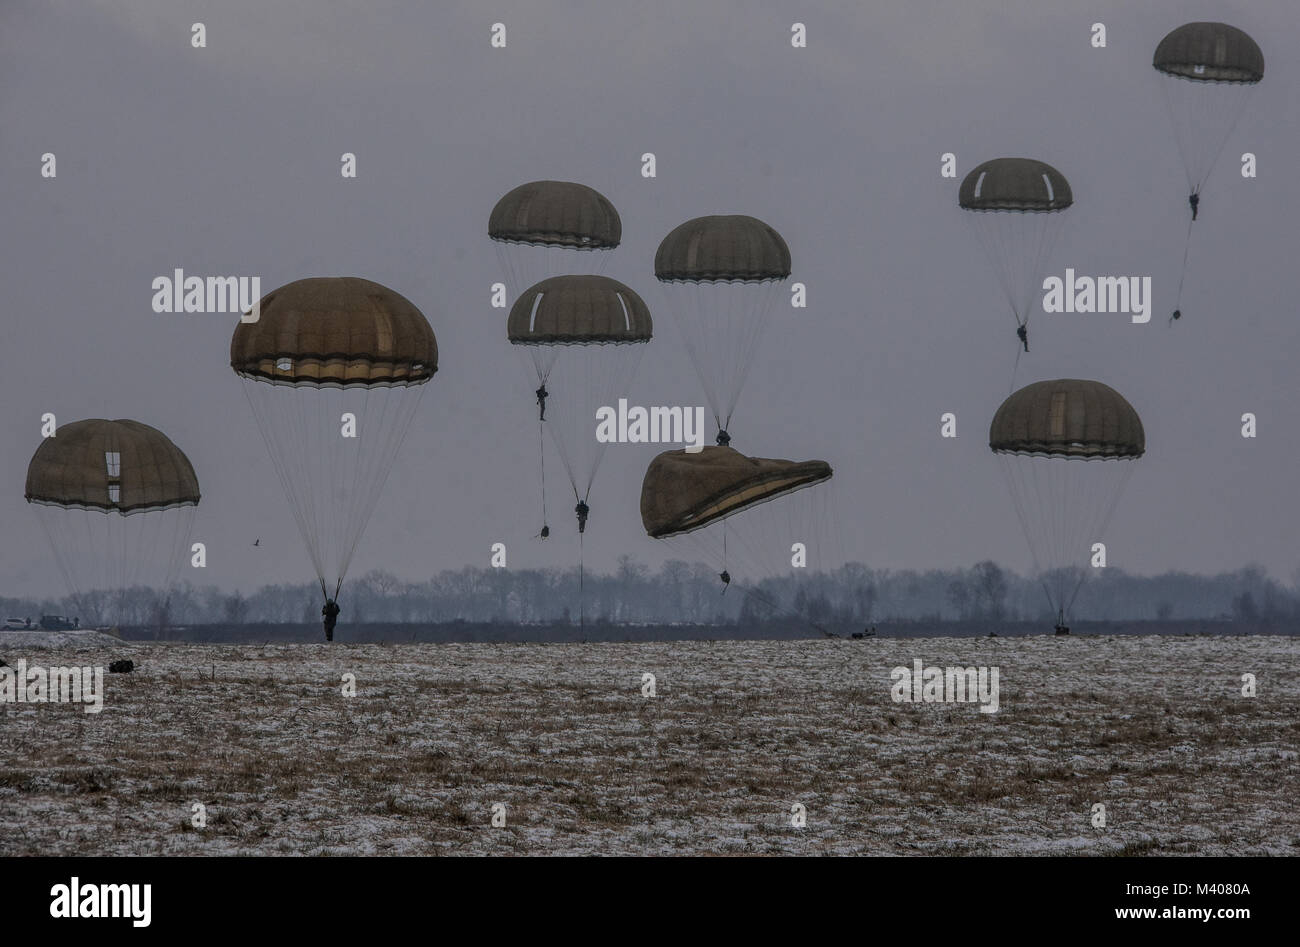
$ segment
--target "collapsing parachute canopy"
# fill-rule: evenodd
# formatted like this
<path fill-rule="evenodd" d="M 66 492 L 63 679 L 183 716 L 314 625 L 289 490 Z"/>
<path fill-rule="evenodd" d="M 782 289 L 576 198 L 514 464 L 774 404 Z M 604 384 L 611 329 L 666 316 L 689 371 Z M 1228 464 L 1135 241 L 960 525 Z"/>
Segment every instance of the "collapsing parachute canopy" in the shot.
<path fill-rule="evenodd" d="M 138 421 L 90 419 L 59 426 L 55 436 L 44 439 L 29 464 L 25 496 L 29 503 L 125 515 L 196 505 L 200 499 L 199 485 L 193 467 L 184 453 L 163 433 Z"/>
<path fill-rule="evenodd" d="M 1110 520 L 1136 459 L 1145 454 L 1145 435 L 1141 419 L 1126 399 L 1110 387 L 1097 381 L 1061 379 L 1034 383 L 1014 392 L 998 409 L 990 426 L 989 447 L 998 457 L 1049 602 L 1057 617 L 1058 631 L 1067 630 L 1064 623 L 1087 573 L 1085 565 Z"/>
<path fill-rule="evenodd" d="M 643 525 L 648 535 L 655 538 L 665 538 L 693 531 L 757 505 L 831 478 L 833 472 L 828 464 L 819 460 L 796 462 L 786 460 L 746 457 L 730 447 L 716 445 L 692 454 L 683 449 L 661 453 L 651 463 L 644 478 L 640 506 Z"/>
<path fill-rule="evenodd" d="M 600 275 L 566 275 L 547 279 L 531 287 L 515 301 L 508 318 L 507 332 L 510 343 L 525 345 L 616 344 L 648 341 L 652 335 L 652 319 L 647 306 L 637 294 L 621 282 Z"/>
<path fill-rule="evenodd" d="M 489 218 L 489 235 L 494 241 L 592 250 L 616 248 L 621 241 L 621 220 L 612 203 L 594 189 L 578 183 L 543 180 L 520 185 L 503 196 L 494 207 Z"/>
<path fill-rule="evenodd" d="M 1145 436 L 1142 424 L 1135 410 L 1117 391 L 1100 382 L 1071 379 L 1035 382 L 1012 394 L 999 408 L 990 426 L 989 443 L 993 452 L 1087 459 L 1141 457 L 1145 450 Z"/>
<path fill-rule="evenodd" d="M 1154 68 L 1165 74 L 1194 81 L 1214 82 L 1256 83 L 1262 80 L 1265 60 L 1258 44 L 1245 32 L 1227 24 L 1214 22 L 1193 22 L 1181 26 L 1167 34 L 1158 44 L 1153 59 Z"/>
<path fill-rule="evenodd" d="M 28 467 L 25 494 L 47 536 L 80 617 L 91 623 L 147 623 L 166 620 L 167 594 L 186 556 L 193 517 L 201 495 L 194 469 L 186 455 L 163 433 L 138 421 L 91 419 L 65 424 L 39 445 Z"/>
<path fill-rule="evenodd" d="M 655 258 L 655 277 L 665 282 L 757 282 L 786 279 L 791 273 L 791 259 L 788 247 L 779 233 L 761 220 L 746 215 L 717 215 L 694 218 L 678 226 L 666 236 L 658 247 Z"/>
<path fill-rule="evenodd" d="M 429 380 L 437 370 L 438 350 L 433 330 L 417 308 L 408 299 L 380 284 L 353 276 L 301 279 L 268 293 L 260 302 L 258 321 L 238 324 L 231 342 L 231 366 L 242 378 L 265 380 L 278 385 L 351 387 L 419 385 Z"/>

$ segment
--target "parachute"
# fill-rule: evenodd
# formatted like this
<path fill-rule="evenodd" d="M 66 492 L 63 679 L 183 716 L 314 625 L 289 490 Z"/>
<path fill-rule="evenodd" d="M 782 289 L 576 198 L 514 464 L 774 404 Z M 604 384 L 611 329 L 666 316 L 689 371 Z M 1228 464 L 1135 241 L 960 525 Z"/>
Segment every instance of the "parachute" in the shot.
<path fill-rule="evenodd" d="M 596 275 L 602 271 L 609 255 L 621 242 L 621 219 L 611 202 L 596 190 L 578 183 L 543 180 L 522 184 L 501 197 L 489 216 L 488 234 L 495 247 L 511 298 L 516 306 L 527 288 L 534 287 L 545 278 L 568 274 Z M 534 394 L 538 407 L 539 464 L 543 523 L 539 536 L 544 539 L 550 534 L 546 514 L 544 435 L 546 404 L 550 393 L 545 382 L 550 370 L 531 348 L 525 350 L 540 383 Z M 580 523 L 586 515 L 580 512 Z"/>
<path fill-rule="evenodd" d="M 1041 274 L 1060 230 L 1061 212 L 1072 205 L 1073 197 L 1069 183 L 1059 171 L 1044 162 L 1026 158 L 998 158 L 979 164 L 964 178 L 959 191 L 959 207 L 972 213 L 967 217 L 995 270 L 1017 324 L 1017 333 L 1028 352 L 1027 326 L 1041 282 Z"/>
<path fill-rule="evenodd" d="M 596 273 L 603 267 L 608 254 L 603 252 L 616 248 L 621 240 L 621 219 L 610 201 L 594 189 L 578 183 L 543 180 L 527 183 L 514 188 L 499 200 L 490 213 L 488 233 L 495 245 L 512 297 L 545 277 L 567 273 Z"/>
<path fill-rule="evenodd" d="M 1181 295 L 1190 243 L 1191 223 L 1197 219 L 1202 189 L 1232 131 L 1244 111 L 1251 90 L 1264 78 L 1264 60 L 1260 48 L 1248 34 L 1227 24 L 1212 22 L 1193 22 L 1179 27 L 1161 39 L 1153 58 L 1153 67 L 1163 76 L 1160 82 L 1174 130 L 1187 179 L 1191 212 L 1178 291 L 1178 303 L 1171 321 L 1181 316 Z"/>
<path fill-rule="evenodd" d="M 616 405 L 616 397 L 630 379 L 653 332 L 649 309 L 638 295 L 623 283 L 599 275 L 564 275 L 544 280 L 521 294 L 510 311 L 507 326 L 508 341 L 526 351 L 545 399 L 546 421 L 569 476 L 576 502 L 584 509 L 579 514 L 579 533 L 585 530 L 586 504 L 606 445 L 595 438 L 597 408 Z"/>
<path fill-rule="evenodd" d="M 745 583 L 748 594 L 757 596 L 770 613 L 787 610 L 768 591 L 766 580 L 829 570 L 835 564 L 825 548 L 833 526 L 826 504 L 826 485 L 834 475 L 831 466 L 820 459 L 800 462 L 746 456 L 727 446 L 708 446 L 695 453 L 680 449 L 661 453 L 650 463 L 643 481 L 640 508 L 646 534 L 671 544 L 684 556 L 700 557 L 718 570 L 725 592 L 733 577 Z M 806 566 L 797 570 L 792 564 L 792 547 L 797 543 L 805 550 Z"/>
<path fill-rule="evenodd" d="M 1191 194 L 1199 193 L 1248 101 L 1250 90 L 1263 79 L 1264 61 L 1260 48 L 1250 36 L 1238 29 L 1223 23 L 1198 22 L 1185 24 L 1165 36 L 1156 48 L 1152 66 L 1166 78 L 1161 83 L 1174 127 Z"/>
<path fill-rule="evenodd" d="M 682 449 L 664 452 L 654 458 L 644 478 L 640 506 L 643 525 L 648 535 L 655 538 L 665 538 L 698 530 L 757 505 L 828 479 L 833 475 L 830 466 L 822 461 L 793 462 L 786 460 L 746 457 L 730 447 L 704 447 L 695 454 Z"/>
<path fill-rule="evenodd" d="M 1093 543 L 1100 541 L 1134 466 L 1132 462 L 1145 453 L 1145 433 L 1137 412 L 1117 391 L 1100 382 L 1074 379 L 1035 382 L 1014 392 L 998 409 L 990 426 L 989 447 L 998 458 L 1049 602 L 1062 627 L 1084 580 Z"/>
<path fill-rule="evenodd" d="M 300 279 L 273 291 L 262 298 L 257 322 L 238 324 L 231 342 L 231 367 L 244 380 L 244 389 L 329 606 L 337 598 L 366 525 L 369 521 L 428 382 L 438 368 L 438 349 L 433 330 L 421 312 L 405 297 L 377 283 L 354 277 Z"/>
<path fill-rule="evenodd" d="M 791 273 L 791 256 L 785 241 L 775 229 L 752 216 L 702 216 L 685 222 L 669 233 L 660 244 L 655 255 L 655 275 L 664 288 L 664 298 L 680 329 L 719 429 L 718 444 L 725 446 L 730 440 L 728 428 L 778 289 Z"/>
<path fill-rule="evenodd" d="M 80 615 L 90 624 L 144 623 L 165 620 L 168 593 L 186 557 L 194 513 L 201 494 L 193 467 L 184 453 L 163 433 L 138 421 L 91 419 L 65 424 L 40 444 L 29 465 L 24 496 L 33 505 Z M 135 597 L 142 587 L 150 590 L 143 602 Z"/>

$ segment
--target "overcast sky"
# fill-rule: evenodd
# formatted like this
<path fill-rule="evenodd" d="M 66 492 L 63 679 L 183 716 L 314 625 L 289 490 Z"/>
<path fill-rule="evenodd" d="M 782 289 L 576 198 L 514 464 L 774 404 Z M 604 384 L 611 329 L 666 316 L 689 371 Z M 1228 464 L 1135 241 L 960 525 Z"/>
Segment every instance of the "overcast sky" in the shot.
<path fill-rule="evenodd" d="M 1144 420 L 1148 444 L 1107 535 L 1111 564 L 1139 573 L 1227 570 L 1255 560 L 1285 579 L 1296 568 L 1297 334 L 1295 240 L 1300 193 L 1294 0 L 1094 0 L 746 2 L 424 2 L 420 0 L 5 0 L 0 7 L 0 272 L 5 292 L 0 369 L 0 593 L 56 591 L 58 576 L 22 490 L 42 415 L 131 417 L 163 429 L 193 460 L 204 492 L 194 530 L 210 551 L 204 581 L 238 588 L 311 579 L 310 566 L 228 356 L 231 316 L 152 313 L 150 281 L 181 266 L 189 275 L 260 275 L 264 291 L 302 276 L 363 275 L 404 293 L 431 319 L 442 360 L 355 562 L 355 575 L 377 566 L 415 580 L 447 567 L 487 563 L 490 543 L 507 542 L 511 566 L 570 565 L 577 554 L 570 516 L 552 514 L 554 540 L 536 544 L 535 415 L 488 287 L 502 277 L 485 226 L 494 201 L 517 183 L 545 177 L 586 182 L 610 197 L 622 216 L 624 240 L 604 272 L 639 291 L 656 314 L 656 335 L 626 396 L 635 404 L 703 404 L 703 394 L 651 273 L 655 246 L 681 220 L 707 213 L 752 213 L 784 234 L 810 307 L 777 306 L 733 423 L 746 453 L 832 462 L 848 552 L 878 568 L 961 566 L 989 557 L 1024 571 L 1030 554 L 986 438 L 989 419 L 1007 391 L 1014 340 L 998 283 L 955 204 L 959 177 L 985 158 L 1015 154 L 1045 159 L 1067 175 L 1075 195 L 1048 273 L 1152 276 L 1156 316 L 1145 326 L 1120 315 L 1037 315 L 1016 383 L 1065 376 L 1101 379 L 1125 394 Z M 1186 226 L 1186 184 L 1150 54 L 1169 29 L 1198 18 L 1229 21 L 1260 40 L 1268 70 L 1205 189 L 1180 324 L 1166 327 Z M 656 564 L 666 551 L 642 533 L 637 495 L 655 445 L 611 446 L 593 492 L 587 562 L 602 570 L 624 551 Z M 958 414 L 958 439 L 939 438 L 940 414 Z M 1242 151 L 1258 154 L 1258 179 L 1237 173 Z M 341 153 L 357 153 L 359 178 L 340 178 Z M 808 49 L 790 47 L 792 21 L 808 24 Z M 957 154 L 958 180 L 939 177 L 940 155 Z M 508 26 L 506 50 L 488 46 L 493 21 Z M 207 24 L 207 49 L 190 48 L 190 24 Z M 1259 438 L 1240 437 L 1241 414 L 1258 415 Z M 58 179 L 40 177 L 42 153 L 57 154 Z M 658 178 L 641 178 L 640 155 L 657 154 Z M 1107 25 L 1108 48 L 1089 46 L 1094 21 Z"/>

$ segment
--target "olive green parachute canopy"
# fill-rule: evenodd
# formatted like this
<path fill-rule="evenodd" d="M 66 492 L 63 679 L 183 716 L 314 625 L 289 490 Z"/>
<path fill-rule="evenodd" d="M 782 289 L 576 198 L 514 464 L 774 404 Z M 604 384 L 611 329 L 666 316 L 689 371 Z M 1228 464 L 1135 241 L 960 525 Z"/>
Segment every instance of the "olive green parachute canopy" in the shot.
<path fill-rule="evenodd" d="M 260 317 L 256 323 L 239 322 L 231 341 L 231 366 L 239 376 L 282 384 L 338 387 L 359 386 L 409 386 L 427 382 L 437 370 L 438 350 L 433 330 L 421 312 L 402 295 L 380 284 L 356 276 L 300 279 L 267 293 L 260 302 Z"/>
<path fill-rule="evenodd" d="M 1142 457 L 1145 449 L 1145 434 L 1140 418 L 1128 401 L 1112 388 L 1100 382 L 1074 379 L 1060 379 L 1033 383 L 1015 392 L 1005 400 L 996 413 L 990 427 L 989 444 L 993 452 L 1087 459 Z"/>
<path fill-rule="evenodd" d="M 1166 35 L 1157 46 L 1153 59 L 1154 68 L 1169 75 L 1194 81 L 1252 83 L 1260 82 L 1264 73 L 1264 58 L 1258 45 L 1248 34 L 1227 24 L 1212 22 L 1194 22 L 1183 25 Z"/>
<path fill-rule="evenodd" d="M 549 278 L 529 288 L 515 301 L 508 318 L 507 333 L 510 342 L 516 344 L 567 344 L 632 343 L 648 341 L 652 335 L 651 315 L 644 301 L 626 285 L 610 278 L 596 275 L 568 275 Z"/>
<path fill-rule="evenodd" d="M 699 217 L 681 224 L 667 235 L 658 247 L 655 258 L 655 276 L 662 281 L 717 282 L 757 282 L 786 279 L 791 273 L 791 256 L 785 241 L 777 231 L 762 221 L 745 215 Z"/>
<path fill-rule="evenodd" d="M 543 180 L 520 185 L 503 196 L 494 207 L 489 218 L 489 238 L 500 241 L 584 249 L 610 249 L 618 246 L 621 239 L 621 219 L 610 201 L 594 189 L 578 183 Z"/>
<path fill-rule="evenodd" d="M 999 158 L 982 163 L 971 171 L 962 182 L 959 193 L 959 203 L 962 208 L 977 211 L 1050 212 L 1064 210 L 1073 203 L 1071 187 L 1062 174 L 1050 165 L 1037 160 L 1025 158 Z"/>
<path fill-rule="evenodd" d="M 786 460 L 746 457 L 730 447 L 708 446 L 695 453 L 676 449 L 660 454 L 651 463 L 644 478 L 640 504 L 643 525 L 649 537 L 662 538 L 692 531 L 745 509 L 830 478 L 833 472 L 828 464 L 818 460 L 795 462 Z"/>
<path fill-rule="evenodd" d="M 29 464 L 25 495 L 28 502 L 74 509 L 90 509 L 123 514 L 197 505 L 201 497 L 195 471 L 185 454 L 166 436 L 154 428 L 133 420 L 88 419 L 59 426 L 55 436 L 44 439 Z"/>

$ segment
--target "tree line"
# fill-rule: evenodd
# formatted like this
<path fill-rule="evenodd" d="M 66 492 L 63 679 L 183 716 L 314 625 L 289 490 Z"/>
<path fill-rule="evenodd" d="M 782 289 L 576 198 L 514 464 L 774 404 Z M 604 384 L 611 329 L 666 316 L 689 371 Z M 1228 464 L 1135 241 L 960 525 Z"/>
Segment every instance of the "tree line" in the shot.
<path fill-rule="evenodd" d="M 1001 620 L 1050 621 L 1055 618 L 1038 579 L 1022 576 L 987 560 L 962 569 L 902 570 L 876 569 L 855 561 L 830 571 L 725 585 L 715 571 L 701 564 L 669 559 L 656 571 L 625 555 L 610 573 L 585 575 L 580 606 L 578 569 L 497 569 L 468 566 L 413 582 L 376 569 L 345 585 L 340 601 L 345 622 L 445 623 L 458 621 L 533 624 L 578 623 L 580 607 L 587 620 L 610 623 L 685 624 L 750 624 L 794 615 L 811 621 L 865 626 L 875 622 Z M 1084 575 L 1074 610 L 1077 617 L 1098 620 L 1226 619 L 1247 621 L 1300 619 L 1300 569 L 1290 586 L 1283 585 L 1256 565 L 1212 576 L 1173 572 L 1152 576 L 1134 576 L 1114 567 Z M 132 588 L 115 596 L 97 591 L 55 600 L 0 596 L 0 614 L 7 618 L 53 614 L 79 618 L 83 627 L 102 624 L 108 614 L 124 625 L 318 623 L 322 599 L 319 585 L 308 583 L 266 585 L 248 592 L 181 583 L 163 600 L 149 588 Z"/>

